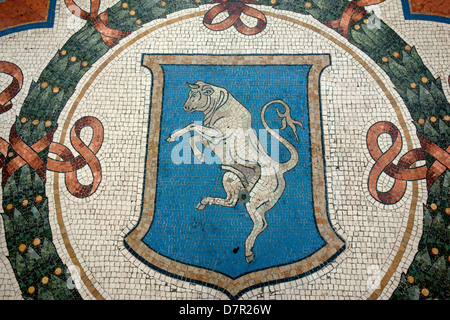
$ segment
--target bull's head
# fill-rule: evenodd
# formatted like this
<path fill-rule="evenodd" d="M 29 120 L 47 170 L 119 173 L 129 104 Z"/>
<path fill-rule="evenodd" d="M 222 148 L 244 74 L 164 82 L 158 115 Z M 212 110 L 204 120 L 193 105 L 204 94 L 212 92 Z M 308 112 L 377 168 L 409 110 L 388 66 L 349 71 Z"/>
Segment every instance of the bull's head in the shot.
<path fill-rule="evenodd" d="M 190 91 L 187 99 L 183 107 L 184 110 L 189 113 L 197 111 L 204 112 L 210 107 L 211 103 L 211 96 L 215 93 L 214 87 L 210 85 L 201 81 L 197 81 L 195 84 L 191 84 L 187 83 L 191 90 Z"/>

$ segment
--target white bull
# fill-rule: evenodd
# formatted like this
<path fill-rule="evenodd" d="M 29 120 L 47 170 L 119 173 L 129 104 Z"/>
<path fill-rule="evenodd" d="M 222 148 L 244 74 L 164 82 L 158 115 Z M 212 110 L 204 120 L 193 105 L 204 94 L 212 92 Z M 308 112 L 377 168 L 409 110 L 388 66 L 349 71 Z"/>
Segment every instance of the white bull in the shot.
<path fill-rule="evenodd" d="M 298 140 L 295 125 L 304 126 L 291 118 L 289 106 L 283 100 L 274 100 L 264 105 L 261 111 L 261 118 L 263 126 L 271 135 L 285 146 L 291 154 L 288 161 L 280 163 L 268 155 L 258 138 L 255 131 L 252 127 L 251 113 L 224 88 L 198 81 L 194 84 L 188 84 L 191 89 L 183 109 L 187 112 L 201 111 L 204 115 L 203 125 L 192 123 L 181 129 L 175 131 L 165 140 L 172 143 L 187 133 L 192 132 L 198 133 L 189 137 L 189 143 L 195 156 L 201 161 L 205 162 L 205 156 L 195 143 L 199 142 L 204 146 L 211 149 L 221 161 L 222 168 L 226 170 L 222 182 L 227 198 L 207 197 L 201 200 L 196 208 L 201 211 L 208 205 L 218 205 L 226 207 L 234 207 L 238 201 L 244 204 L 253 224 L 253 228 L 245 241 L 245 256 L 247 263 L 251 263 L 255 256 L 253 249 L 257 237 L 267 228 L 266 213 L 275 206 L 285 189 L 284 173 L 291 170 L 297 165 L 299 156 L 295 147 L 288 141 L 267 125 L 265 114 L 267 107 L 276 103 L 283 105 L 285 109 L 285 113 L 280 113 L 278 109 L 276 111 L 282 122 L 282 130 L 289 126 Z"/>

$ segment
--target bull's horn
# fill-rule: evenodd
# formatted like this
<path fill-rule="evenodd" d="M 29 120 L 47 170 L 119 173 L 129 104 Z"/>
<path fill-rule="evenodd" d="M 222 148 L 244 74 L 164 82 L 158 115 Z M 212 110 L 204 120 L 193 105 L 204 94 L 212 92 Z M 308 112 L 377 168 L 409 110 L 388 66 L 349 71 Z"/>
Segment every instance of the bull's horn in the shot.
<path fill-rule="evenodd" d="M 185 83 L 192 89 L 199 89 L 200 87 L 200 85 L 196 84 L 191 84 L 187 82 Z"/>

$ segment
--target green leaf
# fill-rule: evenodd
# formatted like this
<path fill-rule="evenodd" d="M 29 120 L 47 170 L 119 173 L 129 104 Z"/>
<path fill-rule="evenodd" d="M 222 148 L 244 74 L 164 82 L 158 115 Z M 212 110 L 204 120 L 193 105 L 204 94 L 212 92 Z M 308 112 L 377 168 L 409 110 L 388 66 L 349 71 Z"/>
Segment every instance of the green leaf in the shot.
<path fill-rule="evenodd" d="M 424 133 L 434 141 L 438 140 L 440 138 L 440 134 L 435 130 L 431 124 L 427 121 L 424 125 Z"/>
<path fill-rule="evenodd" d="M 72 293 L 68 288 L 66 282 L 60 278 L 52 274 L 51 279 L 51 290 L 53 294 L 56 299 L 71 299 L 72 297 Z M 76 294 L 77 292 L 74 292 L 73 294 Z M 76 289 L 71 290 L 76 291 Z"/>
<path fill-rule="evenodd" d="M 394 76 L 397 78 L 404 80 L 404 78 L 408 77 L 408 73 L 407 69 L 403 66 L 399 64 L 394 60 L 393 59 L 389 61 L 389 66 Z"/>
<path fill-rule="evenodd" d="M 64 97 L 65 93 L 65 90 L 61 90 L 51 99 L 47 109 L 46 108 L 47 113 L 47 115 L 51 109 L 53 111 L 53 115 L 58 114 L 59 114 L 60 110 L 64 107 L 63 102 Z M 53 123 L 55 119 L 56 118 L 48 118 Z"/>
<path fill-rule="evenodd" d="M 56 250 L 54 246 L 50 240 L 44 239 L 42 243 L 41 252 L 41 256 L 44 261 L 47 261 L 51 259 L 56 254 Z"/>
<path fill-rule="evenodd" d="M 440 194 L 441 192 L 441 187 L 439 183 L 438 182 L 434 182 L 429 191 L 431 195 L 432 194 Z"/>
<path fill-rule="evenodd" d="M 323 11 L 324 9 L 329 7 L 330 1 L 326 0 L 315 0 L 313 1 L 316 6 L 317 6 Z"/>
<path fill-rule="evenodd" d="M 439 122 L 439 126 L 438 126 L 440 134 L 444 137 L 444 140 L 449 141 L 450 133 L 450 128 L 444 121 L 440 119 Z"/>
<path fill-rule="evenodd" d="M 52 239 L 52 233 L 49 221 L 48 214 L 48 201 L 46 198 L 42 203 L 41 207 L 40 212 L 43 212 L 45 214 L 42 214 L 41 213 L 43 226 L 45 237 L 50 240 Z"/>
<path fill-rule="evenodd" d="M 55 300 L 55 299 L 51 293 L 47 289 L 43 288 L 39 288 L 38 293 L 38 299 L 41 300 Z"/>
<path fill-rule="evenodd" d="M 33 270 L 36 268 L 37 264 L 37 263 L 41 258 L 32 247 L 29 246 L 27 250 L 26 256 L 26 260 L 29 270 Z"/>
<path fill-rule="evenodd" d="M 100 41 L 102 41 L 101 36 L 101 34 L 90 24 L 88 25 L 86 25 L 86 30 L 84 35 L 78 39 L 79 46 L 81 45 L 80 49 L 79 47 L 80 52 L 85 52 Z"/>
<path fill-rule="evenodd" d="M 5 214 L 3 214 L 2 217 L 5 231 L 8 233 L 13 233 L 14 231 L 13 224 L 10 218 Z"/>
<path fill-rule="evenodd" d="M 15 180 L 16 179 L 8 179 L 5 184 L 3 191 L 3 195 L 4 199 L 11 198 L 12 198 L 17 191 L 17 186 Z"/>
<path fill-rule="evenodd" d="M 425 250 L 423 250 L 418 253 L 417 254 L 415 259 L 418 263 L 428 267 L 429 266 L 431 266 L 431 260 L 429 255 L 427 251 Z"/>
<path fill-rule="evenodd" d="M 35 226 L 41 226 L 42 224 L 42 218 L 39 212 L 35 206 L 33 206 L 30 211 L 29 220 L 29 224 Z"/>
<path fill-rule="evenodd" d="M 166 11 L 166 9 L 160 6 L 156 6 L 151 9 L 151 13 L 157 18 L 161 18 L 165 16 L 164 15 Z"/>
<path fill-rule="evenodd" d="M 21 168 L 20 173 L 20 179 L 19 190 L 18 190 L 21 195 L 22 193 L 22 199 L 20 199 L 21 202 L 27 198 L 28 198 L 28 196 L 25 190 L 28 189 L 28 186 L 31 185 L 31 176 L 30 169 L 29 165 L 25 165 Z"/>
<path fill-rule="evenodd" d="M 34 115 L 40 112 L 38 111 L 45 110 L 47 105 L 51 98 L 52 98 L 53 94 L 51 86 L 47 86 L 46 88 L 42 90 L 40 94 L 34 102 L 32 107 L 30 110 L 31 114 L 30 115 L 34 117 Z M 29 120 L 26 124 L 31 123 Z"/>
<path fill-rule="evenodd" d="M 414 91 L 407 87 L 406 92 L 407 103 L 412 105 L 415 109 L 418 109 L 420 105 L 419 98 L 418 94 Z"/>
<path fill-rule="evenodd" d="M 442 256 L 433 264 L 428 273 L 432 276 L 434 276 L 434 280 L 438 280 L 435 278 L 440 278 L 444 276 L 445 276 L 446 268 L 446 260 L 444 256 Z"/>
<path fill-rule="evenodd" d="M 177 11 L 195 7 L 199 6 L 194 2 L 196 1 L 188 0 L 176 0 L 178 1 L 173 1 L 167 2 L 166 8 L 168 9 L 167 12 L 169 14 Z M 159 6 L 159 3 L 156 5 Z"/>
<path fill-rule="evenodd" d="M 109 47 L 102 41 L 93 47 L 87 52 L 86 52 L 84 56 L 87 61 L 92 65 L 95 61 L 97 61 L 99 57 L 100 57 L 109 50 Z"/>
<path fill-rule="evenodd" d="M 25 113 L 31 111 L 29 110 L 25 110 L 22 107 L 21 114 L 16 120 L 16 132 L 22 137 L 28 137 L 31 133 L 31 121 L 27 121 L 26 123 L 22 124 L 20 120 L 23 116 L 28 117 L 30 116 Z"/>
<path fill-rule="evenodd" d="M 14 209 L 13 224 L 14 222 L 14 230 L 16 234 L 21 234 L 25 232 L 28 228 L 28 222 L 20 211 L 16 209 Z"/>
<path fill-rule="evenodd" d="M 47 76 L 50 81 L 55 79 L 54 76 L 62 74 L 67 67 L 69 60 L 69 56 L 67 55 L 63 56 L 59 53 L 57 53 L 57 61 L 54 63 L 49 65 L 51 69 L 51 73 Z"/>
<path fill-rule="evenodd" d="M 18 253 L 16 254 L 15 263 L 15 270 L 16 270 L 19 277 L 20 278 L 24 277 L 28 275 L 28 272 L 25 261 L 22 256 Z"/>
<path fill-rule="evenodd" d="M 72 62 L 68 68 L 62 73 L 58 80 L 61 81 L 60 84 L 61 87 L 65 87 L 72 83 L 75 83 L 79 81 L 78 77 L 77 79 L 77 74 L 79 73 L 81 66 L 81 62 L 79 61 L 75 61 L 77 62 Z"/>
<path fill-rule="evenodd" d="M 433 220 L 432 226 L 436 229 L 441 229 L 445 228 L 445 223 L 441 213 L 439 211 L 436 216 Z"/>
<path fill-rule="evenodd" d="M 33 135 L 38 137 L 40 138 L 44 137 L 47 133 L 47 131 L 45 125 L 45 121 L 40 121 L 38 125 L 35 128 Z M 40 116 L 45 116 L 45 112 L 42 111 L 42 109 L 39 113 Z M 38 118 L 40 118 L 39 115 Z"/>
<path fill-rule="evenodd" d="M 41 91 L 40 85 L 34 81 L 32 81 L 28 95 L 26 98 L 26 101 L 34 101 L 40 93 Z"/>
<path fill-rule="evenodd" d="M 416 287 L 410 287 L 412 288 L 408 288 L 406 291 L 410 300 L 419 300 L 420 296 L 420 289 Z"/>
<path fill-rule="evenodd" d="M 361 28 L 368 37 L 369 37 L 376 47 L 375 50 L 369 52 L 365 52 L 370 55 L 379 57 L 384 55 L 384 50 L 377 50 L 376 48 L 380 48 L 384 48 L 390 42 L 390 38 L 386 37 L 386 34 L 379 29 L 374 23 L 376 21 L 380 21 L 380 29 L 382 24 L 381 20 L 374 20 L 378 19 L 375 14 L 370 14 L 367 18 L 370 22 L 367 24 L 361 24 Z"/>
<path fill-rule="evenodd" d="M 311 16 L 320 21 L 327 21 L 334 20 L 328 14 L 317 8 L 313 7 L 309 8 L 307 8 L 306 13 L 307 14 L 311 15 Z"/>
<path fill-rule="evenodd" d="M 403 64 L 403 65 L 409 69 L 410 70 L 415 70 L 416 72 L 421 69 L 420 64 L 410 56 L 410 55 L 405 49 L 402 53 L 403 57 L 402 56 Z"/>
<path fill-rule="evenodd" d="M 354 39 L 356 43 L 365 48 L 367 49 L 365 50 L 373 50 L 376 46 L 372 39 L 371 39 L 363 32 L 358 31 L 356 30 L 352 30 L 351 33 L 352 38 Z"/>
<path fill-rule="evenodd" d="M 428 229 L 431 226 L 433 219 L 428 208 L 425 207 L 424 212 L 424 223 L 423 225 L 424 229 Z"/>
<path fill-rule="evenodd" d="M 450 172 L 448 169 L 444 174 L 444 178 L 442 183 L 443 187 L 443 188 L 448 189 L 450 186 Z"/>
<path fill-rule="evenodd" d="M 413 47 L 412 48 L 410 51 L 410 55 L 416 62 L 420 67 L 421 71 L 422 70 L 426 69 L 424 65 L 422 60 L 418 54 L 416 49 L 417 48 Z"/>
<path fill-rule="evenodd" d="M 113 29 L 117 29 L 121 28 L 124 24 L 124 21 L 126 21 L 130 19 L 129 10 L 124 10 L 120 5 L 118 6 L 113 6 L 109 11 L 109 12 L 113 17 L 114 15 L 114 20 L 110 20 L 110 27 Z M 130 6 L 132 7 L 132 3 Z"/>
<path fill-rule="evenodd" d="M 439 109 L 444 109 L 442 110 L 448 111 L 449 107 L 449 104 L 443 92 L 433 83 L 432 82 L 430 92 L 432 97 L 435 102 L 439 107 Z"/>

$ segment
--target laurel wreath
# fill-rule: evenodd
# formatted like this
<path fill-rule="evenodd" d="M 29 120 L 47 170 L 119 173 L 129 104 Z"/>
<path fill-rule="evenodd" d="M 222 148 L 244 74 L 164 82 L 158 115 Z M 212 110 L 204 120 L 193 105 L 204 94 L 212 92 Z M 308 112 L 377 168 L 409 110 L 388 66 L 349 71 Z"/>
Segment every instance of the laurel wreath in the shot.
<path fill-rule="evenodd" d="M 84 15 L 85 25 L 69 39 L 54 56 L 37 81 L 33 81 L 14 125 L 17 133 L 26 145 L 32 145 L 54 130 L 60 114 L 84 74 L 123 37 L 141 28 L 147 23 L 184 9 L 194 8 L 210 2 L 202 0 L 122 0 L 100 15 Z M 3 187 L 3 217 L 9 258 L 24 299 L 82 299 L 77 289 L 69 289 L 70 274 L 55 249 L 49 222 L 49 211 L 44 182 L 30 166 L 24 165 L 6 180 Z M 450 131 L 449 126 L 450 105 L 443 92 L 441 80 L 434 77 L 424 64 L 414 47 L 410 46 L 393 30 L 371 12 L 365 12 L 351 16 L 345 27 L 347 40 L 363 51 L 384 70 L 407 106 L 418 132 L 442 148 L 448 148 Z M 447 236 L 450 176 L 448 169 L 430 189 L 427 202 L 424 208 L 424 235 L 420 241 L 418 253 L 408 271 L 408 277 L 404 275 L 392 299 L 414 299 L 431 297 L 430 293 L 425 294 L 424 287 L 436 297 L 444 299 L 448 298 L 448 280 L 443 284 L 439 279 L 446 279 L 449 252 L 448 243 L 441 243 Z M 345 0 L 265 0 L 259 1 L 261 5 L 308 15 L 342 33 L 342 24 L 333 25 L 333 21 L 339 21 L 348 11 L 349 2 Z M 436 257 L 429 254 L 430 246 L 440 248 L 440 254 Z M 46 163 L 49 151 L 47 147 L 38 155 Z M 427 167 L 435 161 L 427 154 Z M 120 31 L 122 36 L 115 39 L 113 31 Z M 5 165 L 11 160 L 6 156 Z M 8 153 L 15 152 L 9 146 Z"/>

